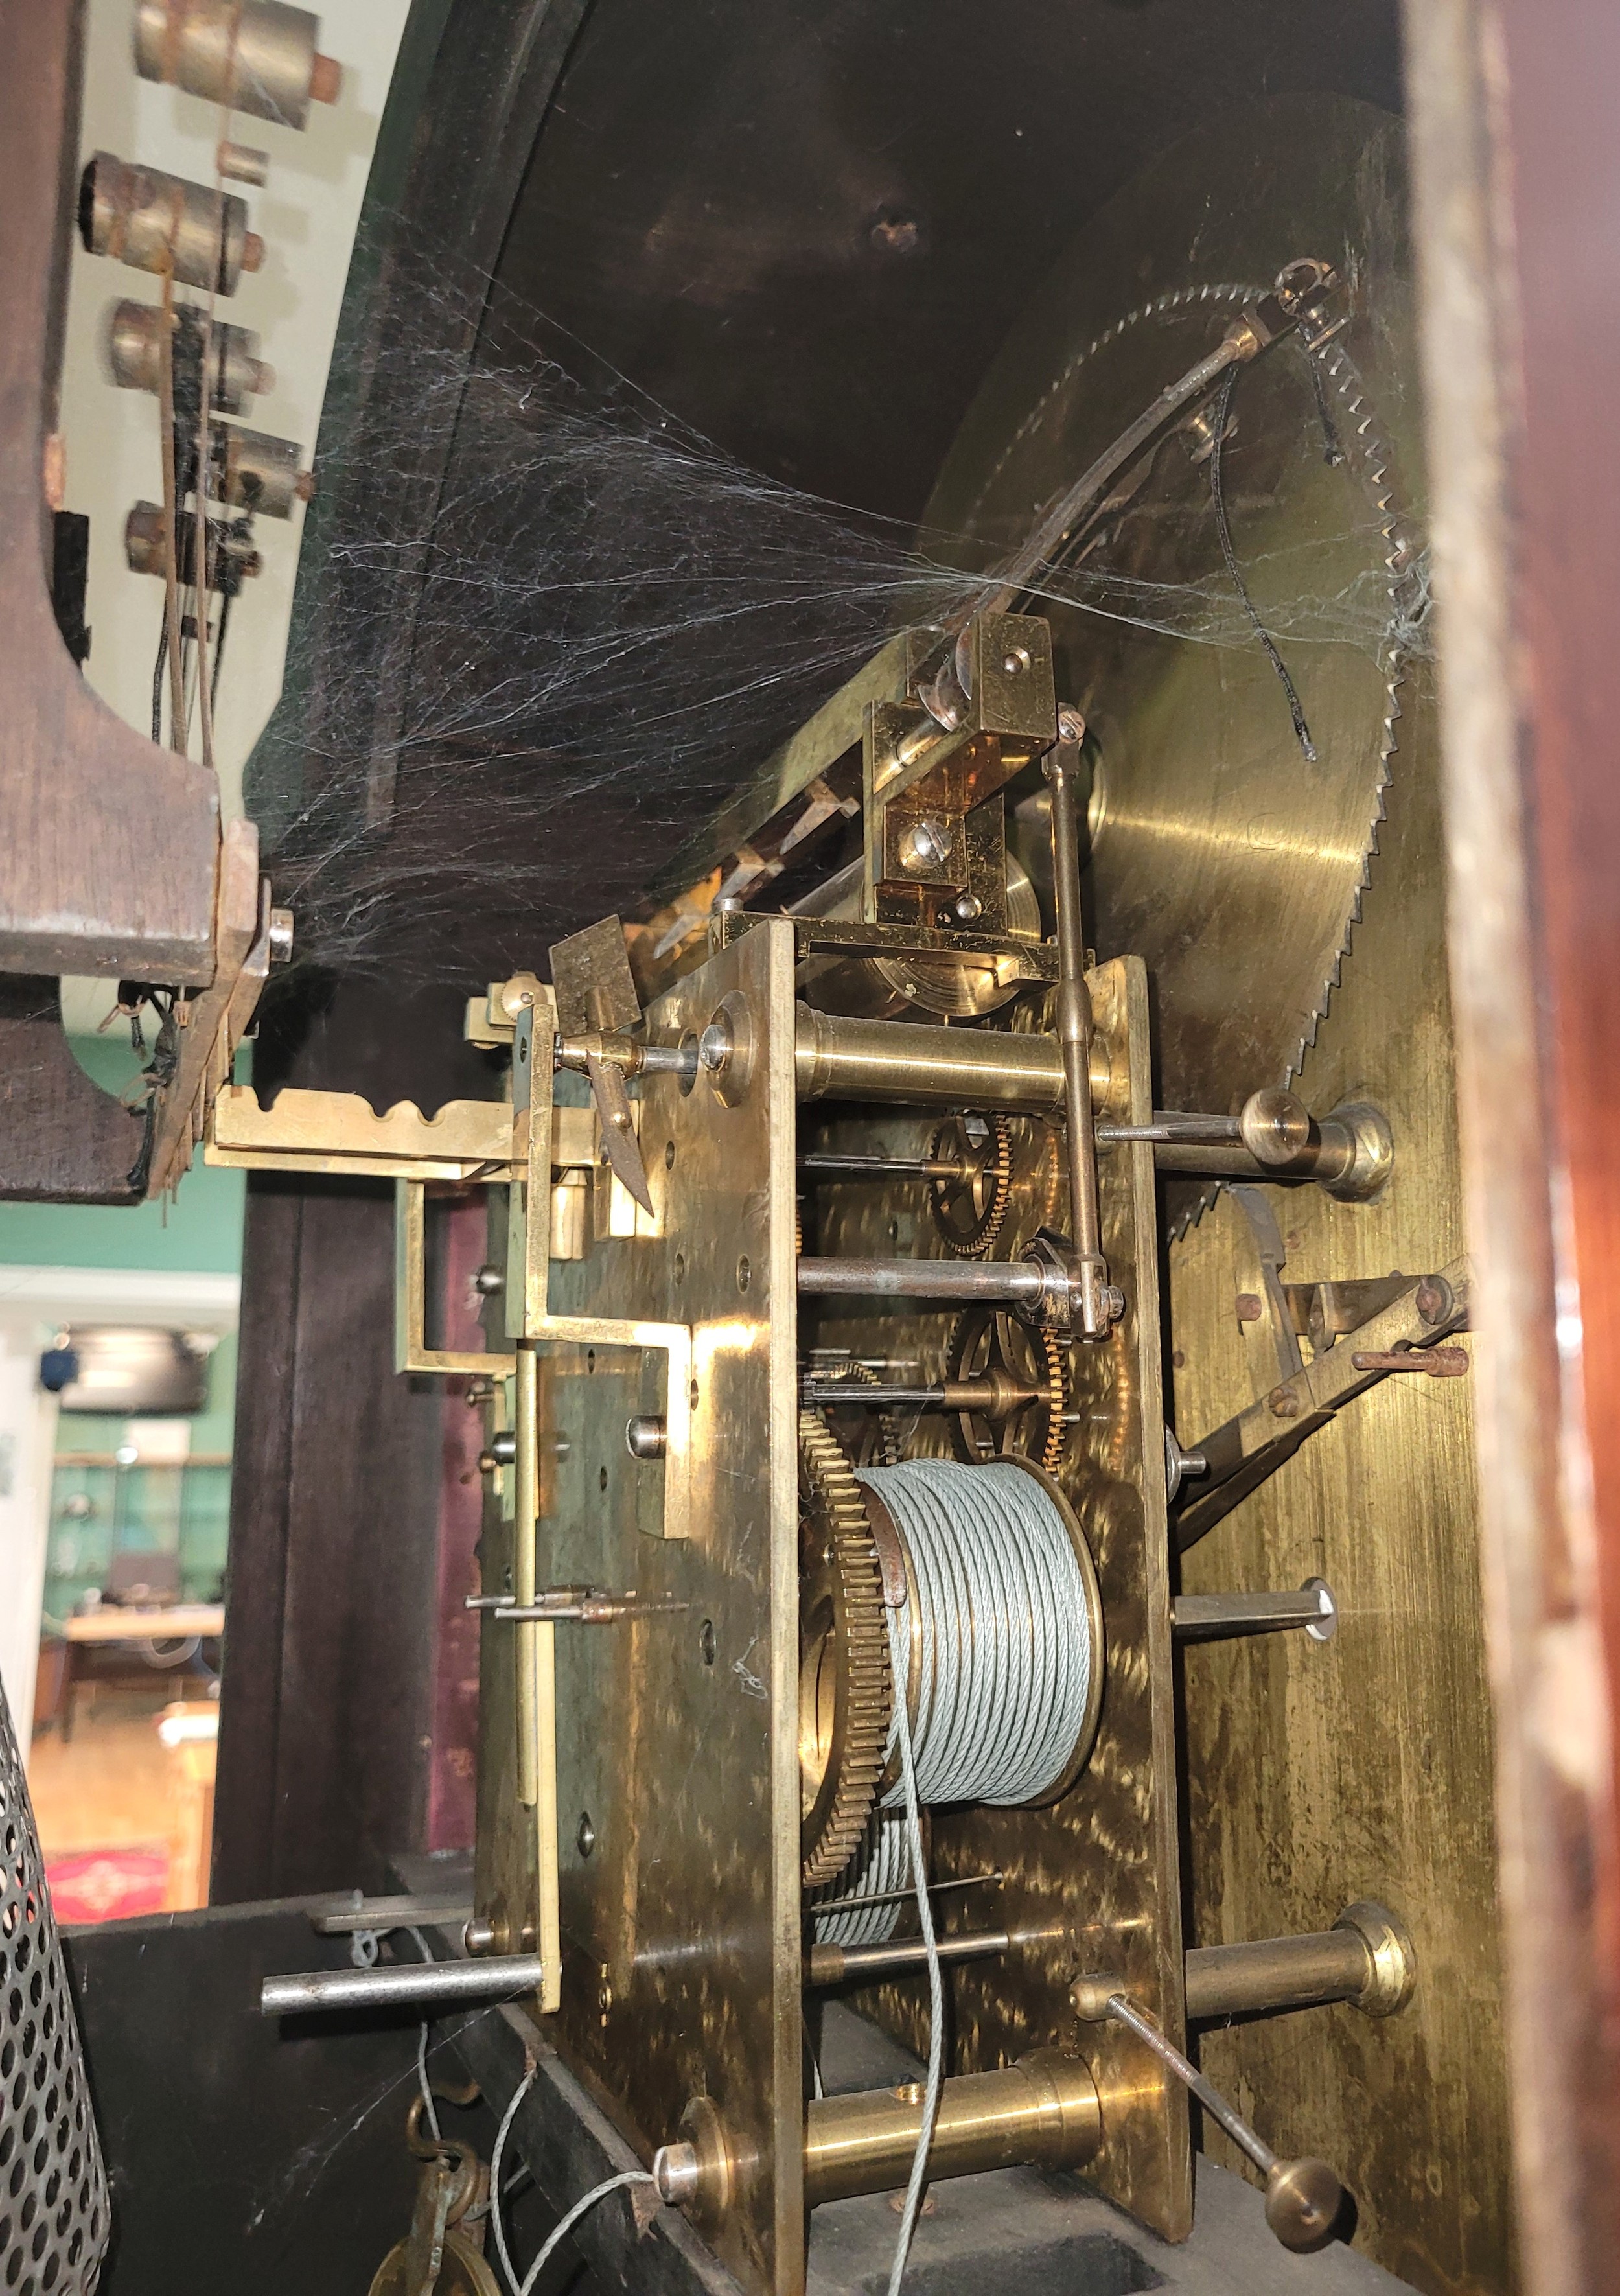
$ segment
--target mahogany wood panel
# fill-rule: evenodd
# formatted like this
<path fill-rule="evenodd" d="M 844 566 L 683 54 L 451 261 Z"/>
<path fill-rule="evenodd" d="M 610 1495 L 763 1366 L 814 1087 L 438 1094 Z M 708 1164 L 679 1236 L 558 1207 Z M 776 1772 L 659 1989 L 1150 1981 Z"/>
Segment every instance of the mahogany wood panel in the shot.
<path fill-rule="evenodd" d="M 1620 15 L 1603 0 L 1408 0 L 1406 19 L 1432 478 L 1451 901 L 1451 954 L 1477 1331 L 1482 1553 L 1498 1741 L 1498 1801 L 1523 2276 L 1533 2296 L 1580 2296 L 1613 2287 L 1620 2239 L 1620 1892 L 1616 1888 L 1614 1712 L 1620 1636 L 1620 498 L 1613 437 L 1614 381 L 1620 348 L 1620 151 L 1613 122 L 1620 75 Z"/>
<path fill-rule="evenodd" d="M 212 1897 L 217 1903 L 340 1888 L 383 1889 L 390 1857 L 428 1846 L 440 1597 L 439 1532 L 446 1407 L 442 1380 L 399 1378 L 393 1370 L 393 1191 L 386 1183 L 257 1175 L 249 1181 Z M 255 1067 L 262 1098 L 286 1084 L 362 1092 L 380 1110 L 405 1097 L 431 1111 L 449 1098 L 495 1092 L 487 1057 L 460 1042 L 461 999 L 453 990 L 405 999 L 364 981 L 279 1001 L 264 1019 Z"/>
<path fill-rule="evenodd" d="M 476 1767 L 479 1684 L 480 1617 L 465 1608 L 465 1598 L 480 1591 L 481 1575 L 478 1553 L 486 1484 L 477 1464 L 483 1443 L 484 1414 L 466 1400 L 471 1380 L 459 1376 L 437 1382 L 442 1391 L 432 1741 L 428 1792 L 427 1847 L 433 1851 L 471 1849 L 476 1829 Z M 440 1302 L 438 1329 L 447 1348 L 477 1349 L 488 1347 L 473 1278 L 487 1257 L 488 1192 L 476 1187 L 461 1199 L 434 1209 L 433 1222 L 441 1230 L 438 1252 L 430 1229 L 429 1279 Z"/>

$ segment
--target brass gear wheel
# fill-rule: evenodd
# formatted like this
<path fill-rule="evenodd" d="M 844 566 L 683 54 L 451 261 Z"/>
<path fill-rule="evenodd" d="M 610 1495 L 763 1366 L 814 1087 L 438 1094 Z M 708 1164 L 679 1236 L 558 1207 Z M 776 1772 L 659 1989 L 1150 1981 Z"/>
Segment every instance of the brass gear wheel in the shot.
<path fill-rule="evenodd" d="M 1009 1120 L 998 1114 L 977 1119 L 988 1127 L 987 1137 L 980 1144 L 970 1136 L 967 1119 L 952 1118 L 935 1133 L 929 1152 L 930 1160 L 949 1157 L 961 1164 L 962 1177 L 929 1180 L 929 1199 L 936 1226 L 949 1252 L 959 1258 L 978 1258 L 991 1250 L 1006 1219 L 1011 1201 L 1012 1136 Z"/>
<path fill-rule="evenodd" d="M 994 1455 L 1031 1458 L 1049 1475 L 1059 1472 L 1067 1444 L 1068 1379 L 1062 1347 L 1051 1331 L 1027 1325 L 1007 1313 L 986 1308 L 969 1308 L 957 1318 L 947 1341 L 945 1374 L 948 1379 L 965 1379 L 1000 1370 L 1035 1393 L 998 1423 L 978 1410 L 953 1411 L 948 1420 L 954 1455 L 971 1464 Z"/>
<path fill-rule="evenodd" d="M 800 1602 L 799 1748 L 801 1779 L 801 1882 L 806 1890 L 823 1886 L 841 1874 L 862 1842 L 884 1771 L 892 1707 L 892 1680 L 880 1562 L 863 1493 L 840 1445 L 817 1411 L 800 1414 L 798 1448 L 806 1561 Z"/>
<path fill-rule="evenodd" d="M 893 1408 L 876 1409 L 857 1405 L 845 1407 L 823 1398 L 821 1408 L 832 1433 L 854 1464 L 859 1466 L 898 1464 L 901 1456 L 899 1417 Z M 852 1389 L 878 1385 L 877 1374 L 864 1364 L 853 1360 L 823 1374 L 826 1378 L 841 1380 Z M 841 1408 L 847 1420 L 857 1418 L 863 1423 L 855 1442 L 834 1422 Z"/>

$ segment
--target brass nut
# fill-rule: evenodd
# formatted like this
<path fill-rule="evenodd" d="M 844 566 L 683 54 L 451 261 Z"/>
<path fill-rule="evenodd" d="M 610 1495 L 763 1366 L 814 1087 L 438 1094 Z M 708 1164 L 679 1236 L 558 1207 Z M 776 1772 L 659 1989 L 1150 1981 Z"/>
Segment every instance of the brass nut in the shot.
<path fill-rule="evenodd" d="M 1278 1386 L 1268 1397 L 1268 1408 L 1273 1415 L 1280 1419 L 1290 1419 L 1298 1415 L 1301 1408 L 1300 1399 L 1297 1390 L 1288 1386 Z"/>
<path fill-rule="evenodd" d="M 730 2142 L 716 2106 L 706 2095 L 689 2101 L 681 2120 L 679 2151 L 683 2172 L 671 2194 L 699 2229 L 716 2228 L 729 2211 L 735 2192 L 735 2173 Z"/>
<path fill-rule="evenodd" d="M 1356 1901 L 1344 1909 L 1336 1919 L 1333 1928 L 1354 1930 L 1368 1948 L 1369 1975 L 1363 1989 L 1355 1998 L 1355 2005 L 1371 2017 L 1396 2014 L 1410 2002 L 1417 1981 L 1415 1952 L 1410 1933 L 1397 1915 L 1376 1901 Z"/>
<path fill-rule="evenodd" d="M 754 1030 L 748 999 L 735 991 L 723 999 L 699 1040 L 699 1060 L 718 1100 L 726 1107 L 740 1104 L 748 1091 L 754 1062 Z"/>
<path fill-rule="evenodd" d="M 1297 1095 L 1281 1088 L 1269 1087 L 1251 1095 L 1240 1111 L 1239 1121 L 1241 1143 L 1263 1167 L 1288 1167 L 1310 1147 L 1313 1126 L 1309 1112 Z"/>
<path fill-rule="evenodd" d="M 1366 1103 L 1350 1103 L 1335 1109 L 1324 1121 L 1324 1129 L 1332 1126 L 1348 1136 L 1353 1152 L 1349 1164 L 1338 1177 L 1324 1183 L 1327 1194 L 1340 1201 L 1366 1201 L 1378 1195 L 1391 1177 L 1395 1154 L 1394 1137 L 1387 1118 L 1376 1106 Z"/>
<path fill-rule="evenodd" d="M 511 1919 L 503 1912 L 498 1910 L 490 1914 L 476 1914 L 465 1925 L 463 1934 L 464 1949 L 470 1956 L 509 1956 L 519 1950 Z M 523 1950 L 533 1949 L 525 1944 Z"/>

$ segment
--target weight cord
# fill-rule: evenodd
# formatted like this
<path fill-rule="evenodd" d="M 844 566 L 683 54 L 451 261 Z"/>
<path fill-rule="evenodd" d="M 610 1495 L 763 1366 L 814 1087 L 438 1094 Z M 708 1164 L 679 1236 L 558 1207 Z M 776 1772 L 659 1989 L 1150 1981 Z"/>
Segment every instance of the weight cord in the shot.
<path fill-rule="evenodd" d="M 1284 689 L 1297 739 L 1306 760 L 1314 763 L 1318 758 L 1297 691 L 1280 652 L 1258 611 L 1240 568 L 1232 541 L 1222 482 L 1223 448 L 1240 369 L 1231 366 L 1217 398 L 1213 427 L 1214 436 L 1210 456 L 1211 495 L 1221 549 L 1226 568 L 1261 644 Z"/>
<path fill-rule="evenodd" d="M 418 2082 L 423 2103 L 425 2119 L 436 2143 L 441 2140 L 442 2132 L 428 2074 L 428 2059 L 430 2038 L 430 2020 L 423 2019 L 421 2023 L 417 2055 Z M 431 1963 L 435 1959 L 420 1928 L 413 1925 L 407 1931 L 414 1942 L 424 1963 Z"/>
<path fill-rule="evenodd" d="M 1042 1484 L 1013 1464 L 966 1468 L 937 1460 L 860 1472 L 859 1480 L 883 1500 L 906 1547 L 921 1662 L 915 1733 L 908 1696 L 896 1696 L 890 1741 L 900 1771 L 867 1852 L 873 1882 L 888 1882 L 899 1834 L 905 1844 L 929 1974 L 929 2037 L 921 2117 L 887 2293 L 900 2295 L 926 2182 L 943 2087 L 945 2007 L 921 1827 L 922 1803 L 974 1800 L 1003 1806 L 1029 1802 L 1051 1788 L 1067 1769 L 1084 1724 L 1097 1657 L 1087 1625 L 1086 1583 L 1062 1515 Z M 500 2204 L 501 2161 L 516 2112 L 536 2075 L 532 2067 L 505 2108 L 492 2158 L 490 2216 L 502 2263 L 515 2296 L 530 2296 L 538 2274 L 572 2226 L 603 2196 L 649 2177 L 632 2170 L 595 2186 L 562 2219 L 520 2283 L 509 2256 Z M 910 1609 L 884 1606 L 894 1684 L 909 1680 L 912 1636 Z M 858 1885 L 847 1915 L 860 1919 Z"/>
<path fill-rule="evenodd" d="M 593 2207 L 614 2191 L 656 2181 L 648 2170 L 637 2169 L 618 2173 L 591 2189 L 566 2212 L 544 2242 L 521 2281 L 513 2265 L 506 2240 L 502 2207 L 501 2168 L 508 2136 L 519 2109 L 536 2078 L 539 2065 L 531 2063 L 510 2100 L 499 2126 L 491 2160 L 489 2218 L 495 2235 L 496 2249 L 508 2282 L 517 2296 L 530 2296 L 546 2264 L 577 2222 Z"/>
<path fill-rule="evenodd" d="M 920 1459 L 893 1468 L 861 1471 L 858 1480 L 884 1503 L 905 1546 L 916 1602 L 919 1677 L 914 1731 L 918 1800 L 929 1805 L 972 1801 L 1006 1808 L 1028 1803 L 1053 1789 L 1069 1765 L 1088 1710 L 1096 1657 L 1092 1646 L 1085 1581 L 1063 1518 L 1041 1484 L 1015 1465 L 971 1467 Z M 899 1700 L 889 1746 L 898 1751 Z M 901 1798 L 898 1784 L 886 1799 L 892 1808 Z"/>
<path fill-rule="evenodd" d="M 907 1652 L 900 1610 L 886 1605 L 893 1681 L 896 1686 L 895 1704 L 905 1814 L 920 1926 L 928 1962 L 930 2019 L 928 2070 L 918 2142 L 905 2195 L 896 2254 L 888 2285 L 888 2296 L 899 2296 L 926 2179 L 926 2169 L 938 2115 L 943 2072 L 944 2021 L 943 1985 L 924 1860 L 915 1761 L 907 1700 L 901 1686 L 907 1679 Z"/>
<path fill-rule="evenodd" d="M 502 2205 L 501 2168 L 508 2135 L 518 2111 L 537 2075 L 538 2064 L 531 2062 L 511 2096 L 499 2125 L 491 2159 L 489 2217 L 497 2251 L 509 2285 L 514 2292 L 520 2288 L 519 2279 L 507 2246 Z"/>

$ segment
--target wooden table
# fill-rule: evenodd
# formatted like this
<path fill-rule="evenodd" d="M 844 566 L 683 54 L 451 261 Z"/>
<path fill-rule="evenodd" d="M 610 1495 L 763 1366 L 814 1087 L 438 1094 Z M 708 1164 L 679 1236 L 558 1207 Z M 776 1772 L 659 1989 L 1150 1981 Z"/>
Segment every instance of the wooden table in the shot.
<path fill-rule="evenodd" d="M 215 1640 L 223 1635 L 225 1618 L 223 1603 L 190 1603 L 137 1608 L 108 1603 L 94 1611 L 72 1616 L 63 1622 L 62 1637 L 66 1644 L 66 1659 L 53 1712 L 47 1718 L 58 1723 L 64 1743 L 71 1737 L 75 1689 L 79 1669 L 79 1652 L 88 1645 L 127 1644 L 189 1639 Z"/>

